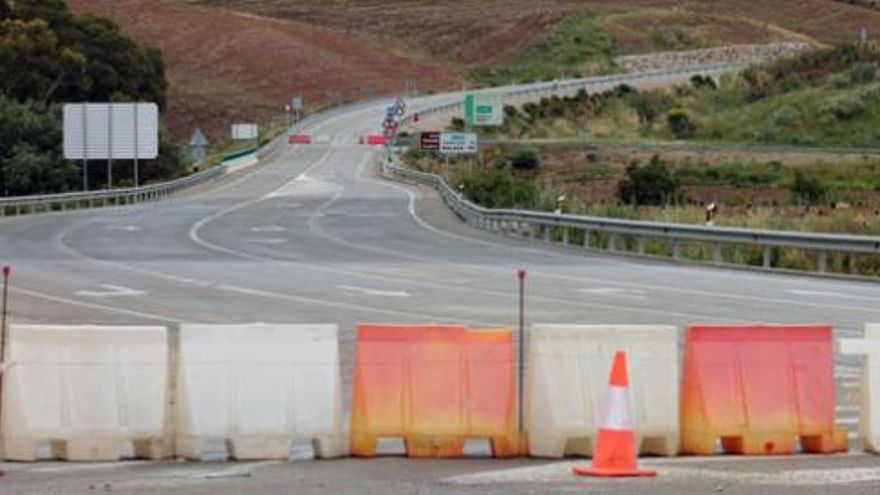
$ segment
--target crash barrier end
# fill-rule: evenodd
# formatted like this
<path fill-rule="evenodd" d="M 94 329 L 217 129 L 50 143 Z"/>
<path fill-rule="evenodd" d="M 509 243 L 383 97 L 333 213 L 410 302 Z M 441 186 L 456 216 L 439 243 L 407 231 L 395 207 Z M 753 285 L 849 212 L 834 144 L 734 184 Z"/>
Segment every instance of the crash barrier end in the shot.
<path fill-rule="evenodd" d="M 381 438 L 395 437 L 403 439 L 407 455 L 411 457 L 460 457 L 466 440 L 472 438 L 489 439 L 495 457 L 519 456 L 522 444 L 516 428 L 512 334 L 510 330 L 468 330 L 461 326 L 425 325 L 362 325 L 358 328 L 351 426 L 351 451 L 354 456 L 375 457 L 377 441 Z"/>
<path fill-rule="evenodd" d="M 827 453 L 847 450 L 846 432 L 835 428 L 834 416 L 835 411 L 832 332 L 831 325 L 761 325 L 727 326 L 693 325 L 687 330 L 683 371 L 681 408 L 682 453 L 708 455 L 715 454 L 718 441 L 725 452 L 750 455 L 795 453 L 798 439 L 804 452 Z"/>
<path fill-rule="evenodd" d="M 623 349 L 629 356 L 636 443 L 638 453 L 671 456 L 677 454 L 679 447 L 679 422 L 678 331 L 674 326 L 572 325 L 535 324 L 532 328 L 527 346 L 526 417 L 530 456 L 558 458 L 568 455 L 593 456 L 596 430 L 601 423 L 607 401 L 605 380 L 616 350 Z"/>
<path fill-rule="evenodd" d="M 176 441 L 178 455 L 200 460 L 213 451 L 224 450 L 231 459 L 281 459 L 289 457 L 291 446 L 300 443 L 312 443 L 316 457 L 338 457 L 347 454 L 347 444 L 342 417 L 341 379 L 339 369 L 337 325 L 290 325 L 268 324 L 232 325 L 203 325 L 183 324 L 180 329 Z"/>
<path fill-rule="evenodd" d="M 164 327 L 11 325 L 8 332 L 7 366 L 3 374 L 2 458 L 14 461 L 35 461 L 42 445 L 48 444 L 50 458 L 72 461 L 116 461 L 124 457 L 159 459 L 171 455 L 171 439 L 167 434 L 166 422 L 169 416 L 167 385 L 167 333 Z"/>

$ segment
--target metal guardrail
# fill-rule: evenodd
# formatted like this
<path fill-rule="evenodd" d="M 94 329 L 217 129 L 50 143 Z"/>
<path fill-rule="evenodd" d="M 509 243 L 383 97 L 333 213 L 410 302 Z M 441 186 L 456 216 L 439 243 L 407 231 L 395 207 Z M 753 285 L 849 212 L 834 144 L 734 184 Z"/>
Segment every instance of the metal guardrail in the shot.
<path fill-rule="evenodd" d="M 711 245 L 711 263 L 733 265 L 724 260 L 724 246 L 744 246 L 760 248 L 761 260 L 759 267 L 768 270 L 782 268 L 775 264 L 775 251 L 779 249 L 798 249 L 817 253 L 815 270 L 821 273 L 828 273 L 829 256 L 833 253 L 869 255 L 880 255 L 880 236 L 869 236 L 765 230 L 642 221 L 505 209 L 487 209 L 468 200 L 439 176 L 409 169 L 397 165 L 391 160 L 382 163 L 385 176 L 429 186 L 437 190 L 450 209 L 466 222 L 477 228 L 527 238 L 559 242 L 568 246 L 574 237 L 581 237 L 586 248 L 601 248 L 600 243 L 611 252 L 626 252 L 643 256 L 648 254 L 648 241 L 659 240 L 669 247 L 666 255 L 675 259 L 684 259 L 683 248 L 687 242 Z M 526 87 L 491 89 L 482 91 L 497 91 L 510 98 L 551 94 L 573 89 L 620 84 L 641 80 L 687 74 L 724 72 L 742 68 L 745 64 L 723 64 L 637 74 L 627 74 L 570 81 L 532 84 Z M 461 108 L 462 99 L 456 97 L 455 101 L 442 103 L 418 112 L 422 115 L 451 112 Z M 402 123 L 409 123 L 411 117 L 405 117 Z"/>
<path fill-rule="evenodd" d="M 487 209 L 468 200 L 441 177 L 433 174 L 408 169 L 387 161 L 382 164 L 385 176 L 429 186 L 437 190 L 450 209 L 471 226 L 481 229 L 524 238 L 558 242 L 565 245 L 570 245 L 574 232 L 581 232 L 585 248 L 601 248 L 597 233 L 604 236 L 606 250 L 613 252 L 625 252 L 645 256 L 648 240 L 662 240 L 670 247 L 667 255 L 675 259 L 683 259 L 683 243 L 694 242 L 712 245 L 712 264 L 727 264 L 723 257 L 723 247 L 728 246 L 748 246 L 761 248 L 761 268 L 769 270 L 774 268 L 774 249 L 801 249 L 818 253 L 816 271 L 827 274 L 829 255 L 833 253 L 880 255 L 880 236 L 866 236 L 751 229 L 642 221 L 506 209 Z"/>
<path fill-rule="evenodd" d="M 11 197 L 0 197 L 0 217 L 109 206 L 117 206 L 164 200 L 183 190 L 218 178 L 227 174 L 229 162 L 254 154 L 261 158 L 270 154 L 281 141 L 277 138 L 262 148 L 255 147 L 238 150 L 225 154 L 220 165 L 175 180 L 133 188 L 127 188 L 54 194 Z M 363 103 L 356 103 L 337 107 L 333 107 L 326 111 L 309 115 L 298 123 L 298 127 L 311 125 L 320 120 L 351 108 L 357 108 Z"/>

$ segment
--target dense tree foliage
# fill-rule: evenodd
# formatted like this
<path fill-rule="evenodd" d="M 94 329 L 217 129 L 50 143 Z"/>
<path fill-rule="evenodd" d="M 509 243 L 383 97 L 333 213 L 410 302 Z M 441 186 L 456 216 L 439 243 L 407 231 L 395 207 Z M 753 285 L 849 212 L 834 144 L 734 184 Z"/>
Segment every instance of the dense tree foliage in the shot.
<path fill-rule="evenodd" d="M 140 46 L 121 34 L 117 26 L 107 20 L 89 15 L 72 15 L 62 0 L 0 0 L 0 194 L 12 195 L 55 192 L 78 189 L 82 183 L 77 173 L 78 166 L 64 161 L 61 155 L 61 105 L 65 102 L 94 101 L 152 101 L 164 107 L 166 82 L 161 54 L 156 50 Z M 147 175 L 157 178 L 179 175 L 182 171 L 182 165 L 173 150 L 165 145 L 157 170 Z M 124 173 L 118 181 L 125 182 Z M 96 180 L 105 174 L 95 175 Z"/>

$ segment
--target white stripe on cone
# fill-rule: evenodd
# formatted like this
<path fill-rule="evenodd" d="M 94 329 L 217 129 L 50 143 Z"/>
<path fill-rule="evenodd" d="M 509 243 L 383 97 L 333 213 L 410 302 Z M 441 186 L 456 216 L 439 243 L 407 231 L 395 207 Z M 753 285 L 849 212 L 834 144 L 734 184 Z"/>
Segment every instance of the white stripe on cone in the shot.
<path fill-rule="evenodd" d="M 631 415 L 629 395 L 627 387 L 613 386 L 609 386 L 608 401 L 606 409 L 606 415 L 603 428 L 613 430 L 624 430 L 628 431 L 633 430 L 634 427 Z"/>

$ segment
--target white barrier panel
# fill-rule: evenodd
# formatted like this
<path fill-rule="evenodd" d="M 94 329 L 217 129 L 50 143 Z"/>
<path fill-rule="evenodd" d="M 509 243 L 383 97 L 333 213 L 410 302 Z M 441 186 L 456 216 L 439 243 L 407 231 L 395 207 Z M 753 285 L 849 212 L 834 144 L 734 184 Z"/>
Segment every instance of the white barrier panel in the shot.
<path fill-rule="evenodd" d="M 214 452 L 219 443 L 233 459 L 287 459 L 292 449 L 300 449 L 299 442 L 310 442 L 317 457 L 339 457 L 347 454 L 347 436 L 344 432 L 338 350 L 338 333 L 336 325 L 284 325 L 262 324 L 240 325 L 202 325 L 181 325 L 177 390 L 176 443 L 178 455 L 194 459 L 202 459 Z"/>
<path fill-rule="evenodd" d="M 679 442 L 679 366 L 677 328 L 668 326 L 568 325 L 537 324 L 533 327 L 527 344 L 526 419 L 530 454 L 539 457 L 561 457 L 567 454 L 592 455 L 596 430 L 602 422 L 608 391 L 607 382 L 615 350 L 627 351 L 630 365 L 629 377 L 635 427 L 640 453 L 671 456 L 677 454 Z"/>
<path fill-rule="evenodd" d="M 53 458 L 74 461 L 117 461 L 128 451 L 141 458 L 160 458 L 171 454 L 166 420 L 170 417 L 167 396 L 168 370 L 167 330 L 161 327 L 65 326 L 14 325 L 9 328 L 6 366 L 3 375 L 2 419 L 0 430 L 5 460 L 36 461 L 39 444 L 48 442 Z"/>
<path fill-rule="evenodd" d="M 258 155 L 256 152 L 249 154 L 224 162 L 226 169 L 226 173 L 234 173 L 251 167 L 259 163 L 259 159 Z"/>
<path fill-rule="evenodd" d="M 840 354 L 857 355 L 865 355 L 865 360 L 862 368 L 861 383 L 861 395 L 859 427 L 861 440 L 865 450 L 880 454 L 880 324 L 866 325 L 864 339 L 840 339 Z"/>

